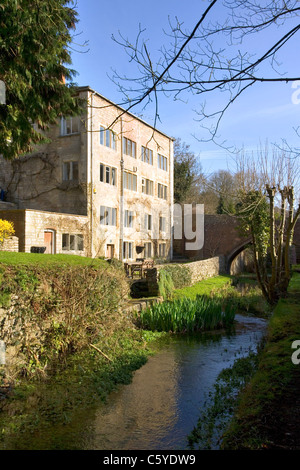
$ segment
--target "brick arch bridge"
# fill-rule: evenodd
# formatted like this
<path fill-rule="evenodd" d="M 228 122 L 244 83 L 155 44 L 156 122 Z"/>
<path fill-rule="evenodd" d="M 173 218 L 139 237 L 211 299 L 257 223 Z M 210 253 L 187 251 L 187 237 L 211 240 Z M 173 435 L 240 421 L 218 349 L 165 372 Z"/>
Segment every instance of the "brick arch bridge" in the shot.
<path fill-rule="evenodd" d="M 239 220 L 231 216 L 223 215 L 204 215 L 204 245 L 202 249 L 195 251 L 187 251 L 185 248 L 186 239 L 178 240 L 173 240 L 174 260 L 183 258 L 197 260 L 205 259 L 217 256 L 224 255 L 226 262 L 226 269 L 229 273 L 231 265 L 234 260 L 245 248 L 251 244 L 251 239 L 248 237 L 243 237 L 239 231 Z M 300 220 L 298 220 L 295 228 L 293 244 L 294 246 L 292 264 L 300 263 Z M 196 230 L 195 225 L 192 230 Z"/>

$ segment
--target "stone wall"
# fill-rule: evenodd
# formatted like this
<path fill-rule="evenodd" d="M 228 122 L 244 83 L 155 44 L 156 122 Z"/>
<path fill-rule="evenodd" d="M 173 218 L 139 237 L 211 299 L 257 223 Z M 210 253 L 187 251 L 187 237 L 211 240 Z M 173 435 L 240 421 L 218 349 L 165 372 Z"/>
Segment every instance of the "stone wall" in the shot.
<path fill-rule="evenodd" d="M 0 251 L 18 252 L 19 250 L 19 241 L 18 237 L 12 236 L 11 238 L 5 239 L 2 245 L 0 245 Z"/>
<path fill-rule="evenodd" d="M 159 271 L 163 269 L 167 266 L 182 266 L 190 271 L 191 279 L 191 284 L 194 284 L 208 278 L 223 274 L 226 272 L 226 260 L 224 256 L 219 256 L 207 259 L 183 264 L 177 263 L 157 265 L 152 269 L 147 271 L 147 280 L 149 288 L 149 295 L 156 296 L 154 295 L 159 295 L 158 283 L 159 275 Z"/>
<path fill-rule="evenodd" d="M 225 273 L 225 256 L 218 256 L 211 258 L 207 259 L 193 262 L 182 265 L 189 269 L 191 276 L 192 284 L 203 280 L 212 277 L 216 276 L 220 274 Z"/>

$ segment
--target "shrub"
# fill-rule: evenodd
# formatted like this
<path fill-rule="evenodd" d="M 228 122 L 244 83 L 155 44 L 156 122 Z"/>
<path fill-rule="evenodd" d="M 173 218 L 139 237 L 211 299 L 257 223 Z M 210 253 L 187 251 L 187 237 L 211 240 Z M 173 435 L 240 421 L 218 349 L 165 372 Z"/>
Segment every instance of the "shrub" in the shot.
<path fill-rule="evenodd" d="M 189 268 L 185 266 L 179 265 L 168 265 L 159 271 L 161 272 L 167 273 L 170 275 L 173 282 L 174 288 L 177 289 L 187 286 L 191 284 L 191 274 Z"/>
<path fill-rule="evenodd" d="M 173 297 L 174 285 L 171 274 L 167 271 L 161 270 L 159 273 L 159 282 L 158 280 L 159 292 L 161 296 L 162 296 L 164 300 L 169 300 Z"/>
<path fill-rule="evenodd" d="M 10 237 L 11 236 L 15 233 L 14 228 L 12 223 L 6 220 L 0 219 L 0 245 L 2 245 L 5 239 Z"/>
<path fill-rule="evenodd" d="M 122 307 L 128 296 L 128 286 L 124 272 L 111 267 L 99 268 L 79 265 L 75 266 L 46 267 L 28 266 L 25 272 L 22 268 L 2 266 L 2 282 L 0 288 L 0 300 L 10 294 L 11 299 L 11 305 L 0 323 L 0 336 L 8 345 L 18 348 L 18 370 L 13 372 L 16 377 L 22 372 L 27 376 L 44 375 L 54 365 L 63 364 L 68 354 L 79 351 L 103 335 L 109 335 L 122 326 L 128 321 L 122 311 Z"/>

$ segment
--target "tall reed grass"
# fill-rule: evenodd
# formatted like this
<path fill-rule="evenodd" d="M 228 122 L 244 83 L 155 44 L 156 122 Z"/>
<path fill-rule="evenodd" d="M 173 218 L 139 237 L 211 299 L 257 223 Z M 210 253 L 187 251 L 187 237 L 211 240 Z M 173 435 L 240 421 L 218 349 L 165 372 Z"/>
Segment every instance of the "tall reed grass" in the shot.
<path fill-rule="evenodd" d="M 235 304 L 229 301 L 225 303 L 220 299 L 215 299 L 204 296 L 197 296 L 196 299 L 183 298 L 172 301 L 167 301 L 160 304 L 155 304 L 140 312 L 138 319 L 139 325 L 143 328 L 158 331 L 186 332 L 190 333 L 198 331 L 210 330 L 229 327 L 233 323 L 235 315 Z"/>

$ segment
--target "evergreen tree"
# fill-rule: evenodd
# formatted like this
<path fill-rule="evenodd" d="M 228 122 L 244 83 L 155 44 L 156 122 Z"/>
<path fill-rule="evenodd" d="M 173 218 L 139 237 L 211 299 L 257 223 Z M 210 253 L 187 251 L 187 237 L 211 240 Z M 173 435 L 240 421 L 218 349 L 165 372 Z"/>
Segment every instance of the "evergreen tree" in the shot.
<path fill-rule="evenodd" d="M 54 124 L 60 115 L 76 115 L 79 111 L 79 103 L 74 94 L 74 85 L 70 82 L 75 72 L 68 67 L 71 63 L 70 53 L 68 47 L 72 40 L 71 32 L 77 21 L 77 14 L 73 7 L 75 2 L 68 0 L 2 0 L 0 6 L 0 79 L 6 86 L 6 104 L 0 104 L 0 153 L 6 158 L 15 158 L 21 154 L 32 151 L 33 145 L 43 140 L 42 134 L 32 127 L 32 123 L 37 124 L 39 129 L 45 130 L 49 124 Z M 69 85 L 65 85 L 64 78 L 70 81 Z"/>

